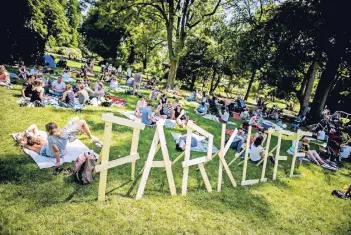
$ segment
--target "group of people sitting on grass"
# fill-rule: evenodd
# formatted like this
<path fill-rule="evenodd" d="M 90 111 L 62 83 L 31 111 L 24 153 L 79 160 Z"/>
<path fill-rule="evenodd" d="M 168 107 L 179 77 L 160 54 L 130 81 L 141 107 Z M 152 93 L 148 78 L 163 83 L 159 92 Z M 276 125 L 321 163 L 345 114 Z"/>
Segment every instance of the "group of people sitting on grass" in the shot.
<path fill-rule="evenodd" d="M 23 147 L 36 152 L 37 154 L 51 158 L 56 158 L 56 166 L 61 166 L 61 159 L 67 152 L 66 148 L 68 143 L 74 141 L 79 133 L 86 134 L 93 142 L 97 144 L 101 144 L 98 138 L 91 134 L 89 126 L 85 120 L 80 120 L 77 116 L 67 123 L 66 127 L 60 128 L 55 122 L 51 122 L 45 125 L 46 132 L 39 131 L 38 127 L 34 124 L 27 128 L 25 132 L 18 135 L 21 136 L 16 136 L 17 142 Z"/>
<path fill-rule="evenodd" d="M 179 127 L 183 127 L 187 124 L 188 119 L 185 113 L 185 111 L 182 107 L 182 105 L 179 100 L 176 99 L 176 102 L 174 103 L 170 100 L 168 100 L 166 94 L 161 94 L 160 99 L 155 111 L 153 111 L 153 105 L 150 101 L 148 104 L 144 96 L 140 98 L 136 105 L 135 116 L 141 118 L 142 123 L 149 125 L 154 125 L 159 118 L 174 120 Z"/>

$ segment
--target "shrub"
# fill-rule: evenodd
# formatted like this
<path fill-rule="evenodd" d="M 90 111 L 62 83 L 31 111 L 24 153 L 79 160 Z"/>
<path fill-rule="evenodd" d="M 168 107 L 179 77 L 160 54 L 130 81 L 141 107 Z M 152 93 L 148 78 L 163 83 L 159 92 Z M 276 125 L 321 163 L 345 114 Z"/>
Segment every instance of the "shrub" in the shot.
<path fill-rule="evenodd" d="M 48 48 L 47 50 L 48 52 L 57 54 L 62 55 L 66 57 L 68 57 L 76 59 L 80 59 L 82 58 L 82 54 L 81 50 L 77 48 L 61 47 L 54 47 L 52 48 Z"/>

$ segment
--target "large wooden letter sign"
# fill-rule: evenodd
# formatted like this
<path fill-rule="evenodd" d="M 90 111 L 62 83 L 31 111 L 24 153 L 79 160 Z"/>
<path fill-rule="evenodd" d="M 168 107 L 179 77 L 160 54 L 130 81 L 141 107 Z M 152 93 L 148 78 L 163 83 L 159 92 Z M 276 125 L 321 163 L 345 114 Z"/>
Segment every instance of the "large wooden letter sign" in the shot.
<path fill-rule="evenodd" d="M 187 135 L 185 153 L 185 157 L 183 163 L 182 162 L 183 168 L 183 172 L 182 191 L 182 195 L 186 195 L 187 193 L 188 178 L 189 170 L 189 166 L 198 165 L 207 190 L 211 193 L 212 190 L 206 171 L 204 167 L 204 163 L 212 159 L 212 157 L 213 135 L 209 133 L 193 123 L 192 121 L 189 121 L 187 125 Z M 190 160 L 191 146 L 191 138 L 193 130 L 208 138 L 208 149 L 207 156 L 202 157 Z"/>
<path fill-rule="evenodd" d="M 102 152 L 101 163 L 95 167 L 96 172 L 100 172 L 100 180 L 99 185 L 98 200 L 101 201 L 105 200 L 105 194 L 107 179 L 107 170 L 114 167 L 128 163 L 132 163 L 132 171 L 131 176 L 134 181 L 135 169 L 135 162 L 138 158 L 139 160 L 138 147 L 140 130 L 143 130 L 145 126 L 144 124 L 135 122 L 127 119 L 117 117 L 110 114 L 103 114 L 102 119 L 105 123 L 104 135 Z M 110 145 L 110 141 L 112 133 L 112 123 L 125 126 L 133 128 L 133 135 L 131 147 L 130 155 L 110 161 L 109 160 Z"/>
<path fill-rule="evenodd" d="M 297 156 L 298 157 L 304 157 L 305 155 L 305 153 L 303 152 L 299 153 L 298 150 L 298 143 L 301 137 L 304 136 L 312 136 L 312 133 L 310 132 L 306 132 L 299 130 L 298 130 L 296 134 L 295 144 L 294 149 L 294 153 L 292 161 L 292 163 L 290 171 L 290 177 L 297 177 L 301 175 L 294 175 L 295 164 Z"/>
<path fill-rule="evenodd" d="M 173 176 L 172 169 L 172 163 L 170 160 L 167 146 L 163 128 L 164 120 L 157 121 L 157 127 L 150 149 L 146 163 L 144 168 L 143 173 L 136 197 L 136 199 L 140 199 L 143 195 L 146 184 L 149 174 L 151 167 L 160 167 L 165 168 L 171 194 L 172 195 L 176 195 L 176 189 Z M 159 149 L 159 145 L 162 151 L 163 161 L 154 161 L 154 158 Z"/>
<path fill-rule="evenodd" d="M 246 144 L 245 158 L 244 160 L 243 173 L 242 180 L 241 184 L 242 186 L 255 184 L 261 182 L 266 182 L 267 180 L 267 178 L 265 178 L 265 173 L 267 164 L 267 160 L 268 156 L 275 148 L 269 152 L 271 137 L 272 133 L 274 133 L 274 130 L 270 128 L 267 132 L 268 134 L 266 146 L 265 150 L 264 159 L 260 161 L 262 162 L 263 160 L 263 166 L 261 174 L 261 178 L 259 179 L 246 180 L 246 175 L 248 158 L 249 152 L 250 144 Z M 251 127 L 250 125 L 249 127 L 248 134 L 246 143 L 250 143 Z"/>
<path fill-rule="evenodd" d="M 235 129 L 231 136 L 226 145 L 225 144 L 225 138 L 226 124 L 222 124 L 221 144 L 220 150 L 218 154 L 220 160 L 219 163 L 218 181 L 217 190 L 218 192 L 221 191 L 222 182 L 222 178 L 223 166 L 234 188 L 235 187 L 237 186 L 233 176 L 231 172 L 225 159 L 225 156 L 238 131 L 239 130 Z"/>

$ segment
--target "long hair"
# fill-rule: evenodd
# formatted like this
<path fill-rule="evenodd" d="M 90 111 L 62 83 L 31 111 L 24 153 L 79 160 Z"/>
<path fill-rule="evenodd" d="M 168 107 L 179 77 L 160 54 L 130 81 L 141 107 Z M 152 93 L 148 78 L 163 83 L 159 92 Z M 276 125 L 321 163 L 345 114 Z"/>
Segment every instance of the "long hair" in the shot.
<path fill-rule="evenodd" d="M 50 134 L 48 135 L 59 136 L 61 135 L 61 131 L 58 127 L 56 123 L 52 122 L 51 122 L 47 124 L 46 123 L 45 129 L 46 127 L 46 131 Z"/>
<path fill-rule="evenodd" d="M 255 147 L 257 147 L 261 145 L 263 140 L 263 138 L 264 137 L 260 136 L 256 138 L 253 144 L 254 144 Z"/>

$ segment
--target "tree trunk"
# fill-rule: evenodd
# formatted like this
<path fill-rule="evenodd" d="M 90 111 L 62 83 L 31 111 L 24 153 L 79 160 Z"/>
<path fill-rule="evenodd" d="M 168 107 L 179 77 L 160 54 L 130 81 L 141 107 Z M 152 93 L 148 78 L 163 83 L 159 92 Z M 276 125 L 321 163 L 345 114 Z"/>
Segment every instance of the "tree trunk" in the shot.
<path fill-rule="evenodd" d="M 193 91 L 194 89 L 196 78 L 196 76 L 193 72 L 190 85 L 190 90 Z"/>
<path fill-rule="evenodd" d="M 234 79 L 234 75 L 232 74 L 230 74 L 229 78 L 228 85 L 225 89 L 225 92 L 231 92 L 233 88 L 234 82 L 233 83 Z"/>
<path fill-rule="evenodd" d="M 308 78 L 306 86 L 304 90 L 304 92 L 300 108 L 300 112 L 302 115 L 306 115 L 308 110 L 309 102 L 312 92 L 314 83 L 316 76 L 316 74 L 319 68 L 319 54 L 317 54 L 313 62 L 311 69 L 308 74 L 309 77 Z"/>
<path fill-rule="evenodd" d="M 311 123 L 316 122 L 320 119 L 322 111 L 323 111 L 328 94 L 336 78 L 337 69 L 338 69 L 340 62 L 340 58 L 332 58 L 327 62 L 325 70 L 323 72 L 317 88 L 316 91 L 311 107 L 311 111 L 309 119 L 310 124 Z"/>
<path fill-rule="evenodd" d="M 146 70 L 147 68 L 147 60 L 145 57 L 142 61 L 143 65 L 143 69 Z"/>
<path fill-rule="evenodd" d="M 252 73 L 248 86 L 245 96 L 244 100 L 247 101 L 248 98 L 250 93 L 251 88 L 255 78 L 256 73 L 256 69 L 255 68 L 252 72 Z"/>
<path fill-rule="evenodd" d="M 214 66 L 213 71 L 213 72 L 210 85 L 210 92 L 208 93 L 212 94 L 214 85 L 214 81 L 217 73 L 217 69 L 216 66 Z"/>
<path fill-rule="evenodd" d="M 176 77 L 177 70 L 178 66 L 178 62 L 180 61 L 176 60 L 171 60 L 170 63 L 170 67 L 168 75 L 167 85 L 173 87 L 174 85 L 174 84 Z"/>

